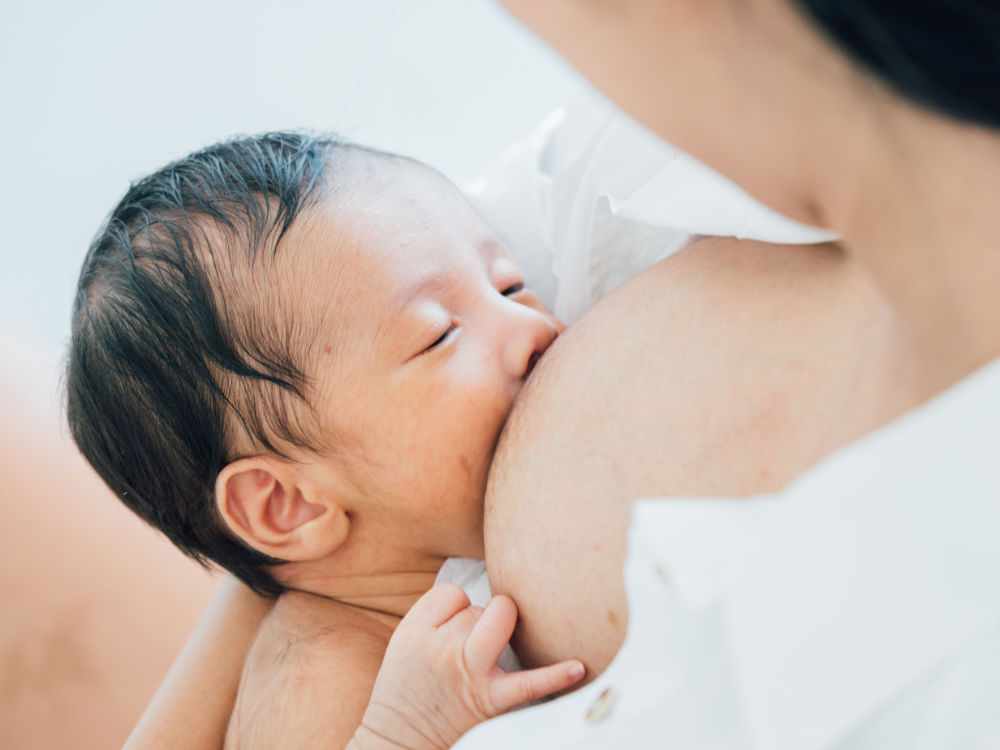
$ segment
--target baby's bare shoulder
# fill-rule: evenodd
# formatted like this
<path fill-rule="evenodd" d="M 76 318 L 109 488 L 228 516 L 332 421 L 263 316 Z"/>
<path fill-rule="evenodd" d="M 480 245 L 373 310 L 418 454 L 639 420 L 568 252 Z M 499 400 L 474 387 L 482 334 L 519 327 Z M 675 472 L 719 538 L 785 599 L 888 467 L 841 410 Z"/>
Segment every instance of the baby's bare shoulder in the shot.
<path fill-rule="evenodd" d="M 391 628 L 356 609 L 322 597 L 294 592 L 282 595 L 264 622 L 247 658 L 227 737 L 226 748 L 245 750 L 258 747 L 337 748 L 346 745 L 361 719 L 391 634 Z"/>

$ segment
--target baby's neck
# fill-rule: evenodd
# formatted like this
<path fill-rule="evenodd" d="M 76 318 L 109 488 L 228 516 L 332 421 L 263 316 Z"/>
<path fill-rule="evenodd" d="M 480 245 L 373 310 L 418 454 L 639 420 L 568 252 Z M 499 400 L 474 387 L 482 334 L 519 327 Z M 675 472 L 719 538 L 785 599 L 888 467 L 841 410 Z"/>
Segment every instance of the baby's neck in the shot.
<path fill-rule="evenodd" d="M 282 579 L 287 588 L 324 597 L 358 609 L 391 626 L 397 624 L 419 597 L 432 587 L 443 560 L 429 561 L 415 570 L 345 574 L 324 570 L 318 566 L 307 567 L 293 562 L 282 567 Z"/>

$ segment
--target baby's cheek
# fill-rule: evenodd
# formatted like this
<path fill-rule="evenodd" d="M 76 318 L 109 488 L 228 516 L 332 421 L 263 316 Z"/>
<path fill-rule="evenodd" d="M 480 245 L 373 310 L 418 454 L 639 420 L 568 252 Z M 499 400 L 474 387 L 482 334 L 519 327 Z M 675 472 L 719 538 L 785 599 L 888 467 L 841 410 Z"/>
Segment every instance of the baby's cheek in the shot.
<path fill-rule="evenodd" d="M 467 483 L 473 481 L 474 464 L 472 459 L 468 454 L 460 453 L 458 459 L 459 467 L 461 471 L 460 475 L 464 478 Z"/>

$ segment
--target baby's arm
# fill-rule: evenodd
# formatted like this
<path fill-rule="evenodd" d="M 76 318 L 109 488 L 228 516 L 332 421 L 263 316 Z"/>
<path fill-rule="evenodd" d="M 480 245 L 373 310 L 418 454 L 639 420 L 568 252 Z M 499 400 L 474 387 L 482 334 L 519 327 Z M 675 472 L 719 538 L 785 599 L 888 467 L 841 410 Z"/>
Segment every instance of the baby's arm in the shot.
<path fill-rule="evenodd" d="M 485 609 L 471 606 L 463 590 L 452 584 L 444 584 L 429 591 L 416 603 L 397 628 L 389 644 L 361 724 L 347 750 L 380 750 L 384 748 L 419 750 L 450 747 L 469 729 L 518 705 L 570 687 L 582 678 L 585 670 L 579 661 L 568 661 L 547 667 L 509 674 L 497 667 L 497 659 L 512 635 L 518 612 L 512 600 L 503 596 L 494 597 Z"/>

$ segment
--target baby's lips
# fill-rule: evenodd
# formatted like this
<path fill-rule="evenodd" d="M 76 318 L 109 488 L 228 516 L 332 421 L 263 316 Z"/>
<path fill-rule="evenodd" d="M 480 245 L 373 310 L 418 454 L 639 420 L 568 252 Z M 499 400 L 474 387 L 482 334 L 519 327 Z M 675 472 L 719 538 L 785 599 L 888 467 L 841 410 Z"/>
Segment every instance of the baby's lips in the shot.
<path fill-rule="evenodd" d="M 541 356 L 540 352 L 534 352 L 530 357 L 526 368 L 524 377 L 526 378 L 530 375 Z"/>

